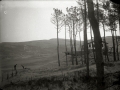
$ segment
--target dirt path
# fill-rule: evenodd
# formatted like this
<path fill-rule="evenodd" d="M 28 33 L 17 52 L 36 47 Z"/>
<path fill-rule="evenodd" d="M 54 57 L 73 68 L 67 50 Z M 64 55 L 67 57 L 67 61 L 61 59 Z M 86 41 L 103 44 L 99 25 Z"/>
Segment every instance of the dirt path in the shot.
<path fill-rule="evenodd" d="M 85 66 L 80 68 L 74 69 L 70 69 L 70 67 L 67 71 L 66 69 L 64 70 L 60 70 L 56 72 L 52 72 L 48 74 L 50 75 L 43 75 L 43 77 L 54 76 L 58 76 L 64 74 L 71 73 L 77 71 L 85 70 L 87 68 Z M 92 65 L 88 67 L 91 69 L 96 69 L 96 65 Z"/>

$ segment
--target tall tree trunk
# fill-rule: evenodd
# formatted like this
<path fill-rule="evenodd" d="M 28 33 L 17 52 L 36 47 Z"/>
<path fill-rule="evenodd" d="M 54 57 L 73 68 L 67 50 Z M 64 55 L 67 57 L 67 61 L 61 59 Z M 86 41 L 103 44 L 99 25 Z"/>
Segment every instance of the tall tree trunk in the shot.
<path fill-rule="evenodd" d="M 119 36 L 120 34 L 120 10 L 119 8 L 118 12 L 118 16 L 119 22 L 118 20 L 119 24 Z M 118 7 L 120 8 L 120 5 Z"/>
<path fill-rule="evenodd" d="M 96 59 L 96 63 L 97 77 L 97 90 L 105 90 L 104 81 L 104 64 L 102 54 L 102 40 L 100 35 L 99 26 L 99 25 L 95 17 L 94 12 L 93 1 L 91 0 L 87 0 L 88 8 L 88 17 L 93 30 L 94 36 L 95 45 Z"/>
<path fill-rule="evenodd" d="M 113 47 L 113 55 L 114 61 L 116 61 L 116 57 L 115 48 L 115 42 L 114 38 L 115 40 L 114 35 L 114 31 L 111 30 L 112 37 Z"/>
<path fill-rule="evenodd" d="M 60 63 L 59 54 L 59 41 L 58 32 L 59 34 L 58 29 L 58 22 L 57 24 L 57 48 L 58 60 L 58 64 L 60 67 Z"/>
<path fill-rule="evenodd" d="M 82 47 L 81 38 L 80 32 L 79 30 L 79 34 L 80 44 L 80 52 L 81 50 L 80 54 L 82 63 L 83 65 L 82 53 L 83 55 L 82 51 Z"/>
<path fill-rule="evenodd" d="M 78 65 L 77 53 L 76 44 L 76 36 L 75 34 L 75 38 L 74 42 L 75 46 L 75 50 L 76 60 L 76 65 Z"/>
<path fill-rule="evenodd" d="M 73 34 L 74 46 L 74 50 L 75 54 L 74 52 L 75 55 L 76 65 L 78 65 L 77 59 L 76 48 L 76 41 L 75 30 L 74 26 L 75 28 L 74 24 L 75 25 L 74 20 L 73 19 Z"/>
<path fill-rule="evenodd" d="M 86 60 L 85 47 L 85 40 L 84 35 L 85 37 L 84 32 L 83 30 L 83 36 L 84 34 L 83 39 L 84 37 L 84 43 L 82 49 L 83 47 L 84 55 L 84 62 L 86 65 Z M 84 30 L 85 28 L 85 23 L 84 12 L 81 6 L 81 10 L 84 23 L 83 28 Z"/>
<path fill-rule="evenodd" d="M 69 30 L 70 41 L 71 53 L 71 57 L 72 65 L 74 65 L 74 60 L 73 55 L 73 51 L 72 38 L 72 29 L 71 31 L 69 26 L 69 28 L 70 32 Z"/>
<path fill-rule="evenodd" d="M 84 0 L 84 9 L 85 7 L 84 11 L 85 9 L 84 13 L 85 11 L 84 24 L 84 56 L 86 63 L 87 73 L 87 77 L 89 77 L 89 64 L 88 51 L 88 46 L 87 33 L 87 25 L 86 12 L 86 0 Z"/>
<path fill-rule="evenodd" d="M 118 14 L 119 16 L 119 36 L 120 34 L 120 8 Z M 120 49 L 118 45 L 118 51 Z M 118 43 L 119 45 L 119 40 Z M 120 7 L 120 5 L 118 6 Z M 118 36 L 118 38 L 119 38 L 119 37 Z"/>
<path fill-rule="evenodd" d="M 119 16 L 119 35 L 120 35 L 120 10 L 118 11 L 118 16 Z M 119 39 L 118 44 L 119 44 L 120 39 Z M 118 50 L 120 49 L 118 45 Z M 120 7 L 120 5 L 119 6 Z M 118 51 L 118 52 L 120 52 Z M 119 37 L 118 38 L 119 38 Z"/>
<path fill-rule="evenodd" d="M 119 35 L 120 35 L 120 17 L 119 17 Z M 120 16 L 120 15 L 119 15 Z"/>
<path fill-rule="evenodd" d="M 119 36 L 120 34 L 120 9 L 119 11 Z M 118 46 L 118 51 L 120 49 Z M 118 43 L 120 46 L 119 42 Z M 120 8 L 120 5 L 119 6 Z M 120 42 L 120 39 L 119 40 Z"/>
<path fill-rule="evenodd" d="M 92 38 L 92 29 L 90 24 L 90 33 L 92 45 L 92 48 L 94 60 L 96 63 L 96 59 L 94 46 L 94 40 Z"/>
<path fill-rule="evenodd" d="M 118 45 L 118 37 L 116 33 L 116 32 L 115 30 L 116 42 L 116 50 L 117 56 L 117 60 L 119 60 L 119 53 L 118 48 L 119 50 Z"/>
<path fill-rule="evenodd" d="M 105 51 L 104 52 L 105 52 L 105 60 L 107 55 L 107 59 L 109 61 L 109 56 L 108 56 L 108 48 L 107 45 L 106 45 L 107 43 L 106 43 L 106 38 L 105 37 L 106 35 L 105 34 L 107 34 L 105 33 L 105 27 L 104 27 L 104 23 L 102 22 L 103 25 L 103 32 L 104 32 L 104 45 L 105 45 Z M 106 60 L 105 61 L 106 61 Z"/>
<path fill-rule="evenodd" d="M 74 61 L 73 52 L 73 47 L 72 36 L 72 30 L 71 32 L 71 53 L 72 57 L 71 55 L 72 59 L 72 65 L 74 65 Z"/>
<path fill-rule="evenodd" d="M 115 39 L 114 35 L 115 25 L 115 20 L 113 21 L 112 19 L 112 23 L 111 21 L 110 25 L 112 37 L 113 50 L 113 57 L 114 61 L 116 61 L 116 57 L 115 46 Z M 114 12 L 110 10 L 108 14 L 111 15 L 111 12 L 115 17 L 115 13 Z"/>
<path fill-rule="evenodd" d="M 65 45 L 66 51 L 67 53 L 67 49 L 66 40 L 66 19 L 65 22 Z M 66 53 L 66 64 L 68 67 L 67 55 Z"/>

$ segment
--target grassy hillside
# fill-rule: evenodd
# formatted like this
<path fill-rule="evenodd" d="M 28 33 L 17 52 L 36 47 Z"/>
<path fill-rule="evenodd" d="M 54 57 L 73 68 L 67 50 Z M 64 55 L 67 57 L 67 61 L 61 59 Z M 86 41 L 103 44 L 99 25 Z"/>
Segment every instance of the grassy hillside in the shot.
<path fill-rule="evenodd" d="M 11 81 L 15 83 L 16 82 L 21 82 L 19 81 L 23 82 L 21 83 L 26 82 L 23 84 L 26 85 L 25 83 L 28 82 L 27 80 L 37 79 L 41 77 L 56 76 L 63 75 L 63 73 L 67 75 L 68 74 L 74 74 L 73 72 L 84 70 L 84 72 L 86 68 L 84 64 L 82 65 L 71 65 L 71 61 L 69 61 L 69 66 L 64 65 L 66 64 L 64 52 L 65 50 L 65 41 L 64 39 L 60 39 L 60 55 L 61 67 L 58 67 L 57 60 L 57 43 L 56 39 L 52 39 L 48 40 L 41 40 L 25 42 L 5 42 L 0 44 L 1 67 L 2 73 L 3 79 L 4 82 L 2 83 L 3 85 L 8 83 L 8 84 L 12 82 Z M 118 65 L 112 69 L 111 68 L 107 67 L 105 69 L 105 73 L 107 73 L 109 71 L 111 72 L 112 70 L 115 71 L 119 71 L 119 64 L 120 66 L 119 62 Z M 107 45 L 112 46 L 112 38 L 110 37 L 106 37 L 106 41 L 110 44 Z M 15 70 L 13 70 L 13 68 L 16 63 L 17 65 L 17 76 Z M 90 65 L 90 68 L 95 71 L 95 65 Z M 67 45 L 69 51 L 70 49 L 69 40 L 67 40 Z M 77 41 L 77 48 L 79 48 L 79 41 Z M 21 65 L 24 65 L 26 69 L 23 69 Z M 91 73 L 91 75 L 93 75 L 93 71 L 89 73 Z M 0 81 L 2 81 L 2 79 L 0 75 Z M 70 60 L 70 57 L 68 57 L 68 60 Z M 9 83 L 8 81 L 8 76 L 9 78 Z M 80 64 L 80 60 L 79 58 L 79 62 Z M 13 76 L 11 76 L 12 74 L 13 72 Z M 84 74 L 82 73 L 81 73 L 82 75 Z M 10 89 L 13 90 L 13 89 L 14 88 Z M 109 70 L 107 69 L 109 68 Z M 57 90 L 56 88 L 55 90 Z"/>
<path fill-rule="evenodd" d="M 29 63 L 35 64 L 39 64 L 48 63 L 53 61 L 57 61 L 57 40 L 55 39 L 51 39 L 49 40 L 40 40 L 24 42 L 5 42 L 0 44 L 0 50 L 1 54 L 0 54 L 2 57 L 2 68 L 8 68 L 13 67 L 13 65 L 17 64 L 21 64 L 28 65 L 28 62 L 30 66 L 31 64 Z M 65 52 L 65 40 L 63 39 L 61 39 L 59 40 L 60 44 L 60 59 L 64 60 L 65 63 L 64 50 Z M 110 36 L 108 37 L 106 37 L 106 41 L 109 43 L 108 46 L 112 46 L 112 37 Z M 69 51 L 70 49 L 70 40 L 67 40 L 67 47 Z M 81 42 L 77 41 L 77 49 L 79 49 L 79 43 Z"/>
<path fill-rule="evenodd" d="M 34 65 L 38 64 L 40 65 L 54 61 L 57 61 L 57 40 L 55 39 L 51 39 L 49 40 L 40 40 L 25 42 L 5 42 L 0 44 L 0 50 L 2 58 L 2 68 L 12 68 L 15 64 L 31 66 L 31 64 Z M 63 39 L 61 39 L 59 40 L 60 44 L 60 58 L 64 60 L 66 60 L 62 57 L 64 57 L 65 45 L 65 40 Z M 68 39 L 67 41 L 68 51 L 70 47 L 69 44 L 70 43 Z M 78 41 L 77 44 L 79 43 Z"/>

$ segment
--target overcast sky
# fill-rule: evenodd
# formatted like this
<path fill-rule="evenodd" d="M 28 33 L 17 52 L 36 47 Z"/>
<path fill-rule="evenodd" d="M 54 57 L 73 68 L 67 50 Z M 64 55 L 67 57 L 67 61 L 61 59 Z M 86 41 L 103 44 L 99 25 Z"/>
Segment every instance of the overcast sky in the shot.
<path fill-rule="evenodd" d="M 63 10 L 63 12 L 65 11 L 66 7 L 74 6 L 77 5 L 76 1 L 67 1 L 69 0 L 63 1 L 49 1 L 45 0 L 47 1 L 9 1 L 1 2 L 1 9 L 0 13 L 1 13 L 0 19 L 1 35 L 1 41 L 9 42 L 23 41 L 36 40 L 45 39 L 56 38 L 56 30 L 54 24 L 51 23 L 50 19 L 53 12 L 53 8 L 58 8 Z M 64 38 L 63 35 L 60 35 L 61 38 Z"/>
<path fill-rule="evenodd" d="M 8 0 L 10 1 L 4 1 L 0 2 L 0 30 L 1 42 L 18 42 L 27 41 L 36 40 L 47 39 L 56 38 L 56 32 L 55 25 L 51 23 L 50 19 L 53 12 L 53 8 L 57 8 L 62 10 L 65 14 L 66 10 L 66 7 L 77 6 L 76 0 L 58 0 L 54 1 L 54 0 L 31 1 L 25 0 L 27 1 L 14 1 Z M 59 35 L 60 38 L 64 38 L 64 30 L 62 30 Z M 109 34 L 106 35 L 110 35 L 110 32 Z M 69 37 L 68 34 L 67 37 Z"/>

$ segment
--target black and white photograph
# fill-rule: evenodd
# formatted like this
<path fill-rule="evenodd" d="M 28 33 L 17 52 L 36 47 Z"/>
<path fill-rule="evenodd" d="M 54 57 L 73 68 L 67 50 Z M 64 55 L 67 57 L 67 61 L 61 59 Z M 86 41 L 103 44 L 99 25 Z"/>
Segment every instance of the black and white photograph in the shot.
<path fill-rule="evenodd" d="M 119 0 L 0 0 L 0 90 L 120 90 L 120 4 Z"/>

